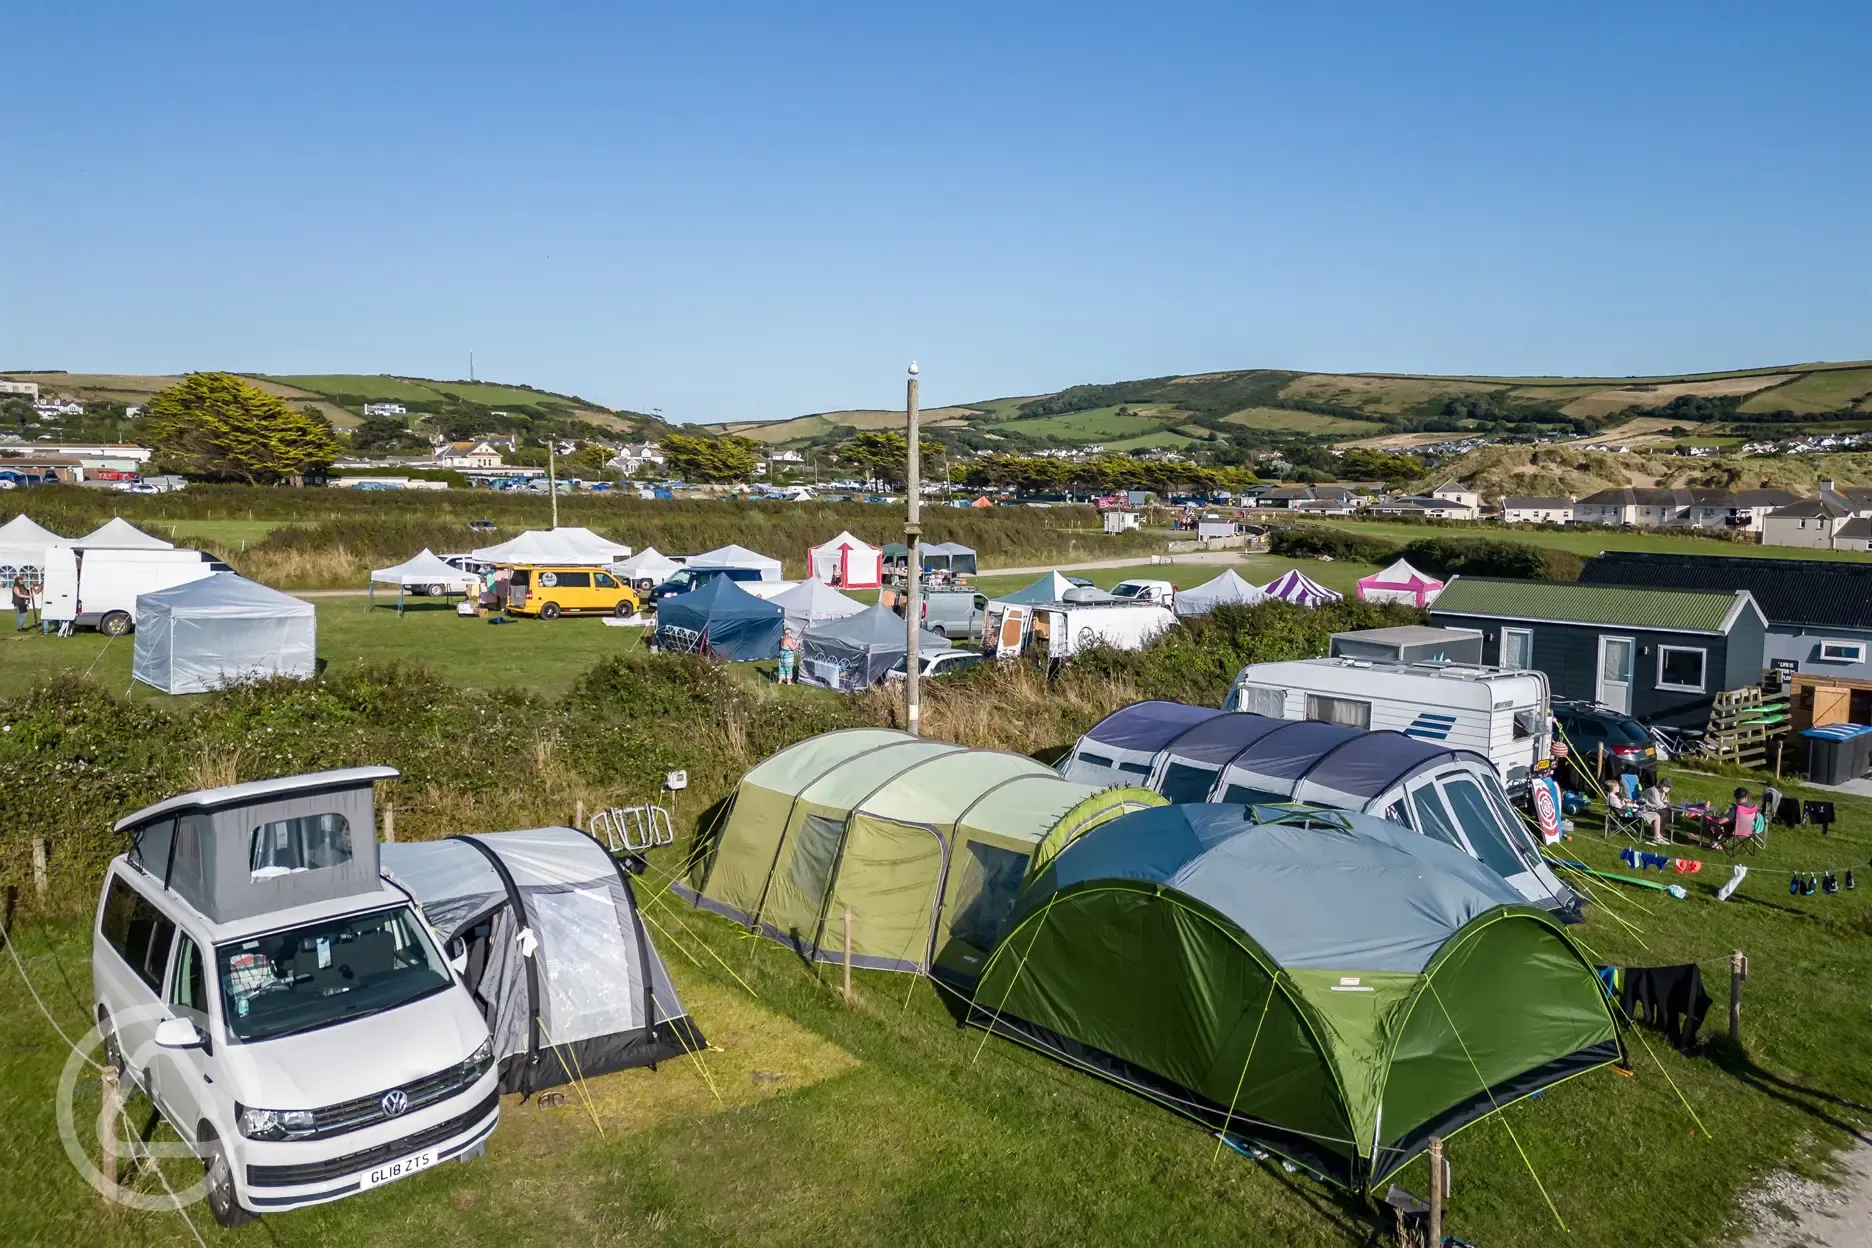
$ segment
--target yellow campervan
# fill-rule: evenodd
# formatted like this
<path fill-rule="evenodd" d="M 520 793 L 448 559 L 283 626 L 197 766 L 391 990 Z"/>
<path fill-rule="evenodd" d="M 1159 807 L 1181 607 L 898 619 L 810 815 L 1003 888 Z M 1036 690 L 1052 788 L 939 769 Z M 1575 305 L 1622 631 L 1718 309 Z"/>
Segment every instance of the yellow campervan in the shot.
<path fill-rule="evenodd" d="M 640 607 L 639 595 L 629 585 L 606 571 L 588 566 L 518 565 L 513 568 L 505 608 L 510 615 L 535 615 L 548 621 L 563 614 L 603 614 L 627 617 L 637 614 Z"/>

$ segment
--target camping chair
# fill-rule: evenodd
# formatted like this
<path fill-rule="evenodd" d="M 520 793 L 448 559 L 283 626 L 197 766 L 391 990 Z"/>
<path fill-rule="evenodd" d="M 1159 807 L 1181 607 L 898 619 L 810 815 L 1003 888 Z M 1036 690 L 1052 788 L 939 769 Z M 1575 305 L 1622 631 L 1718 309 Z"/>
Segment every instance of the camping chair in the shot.
<path fill-rule="evenodd" d="M 1740 849 L 1757 854 L 1766 838 L 1765 826 L 1758 807 L 1744 803 L 1736 806 L 1732 817 L 1727 820 L 1717 820 L 1706 823 L 1708 848 L 1732 854 Z"/>
<path fill-rule="evenodd" d="M 1647 840 L 1648 826 L 1643 816 L 1643 811 L 1627 798 L 1622 798 L 1618 790 L 1614 789 L 1607 792 L 1608 805 L 1603 821 L 1604 834 L 1607 839 L 1616 834 L 1622 834 L 1640 842 Z"/>

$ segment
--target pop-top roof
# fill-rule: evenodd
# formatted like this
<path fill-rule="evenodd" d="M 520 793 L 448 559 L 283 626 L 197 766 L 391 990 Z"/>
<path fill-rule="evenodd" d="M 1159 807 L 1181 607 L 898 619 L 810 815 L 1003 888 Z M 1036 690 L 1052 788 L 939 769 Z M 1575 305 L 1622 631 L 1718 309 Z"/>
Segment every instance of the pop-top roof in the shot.
<path fill-rule="evenodd" d="M 246 804 L 283 797 L 359 787 L 376 781 L 396 778 L 400 774 L 395 767 L 371 765 L 246 782 L 179 795 L 137 811 L 119 820 L 112 830 L 121 832 L 185 810 L 207 810 Z"/>

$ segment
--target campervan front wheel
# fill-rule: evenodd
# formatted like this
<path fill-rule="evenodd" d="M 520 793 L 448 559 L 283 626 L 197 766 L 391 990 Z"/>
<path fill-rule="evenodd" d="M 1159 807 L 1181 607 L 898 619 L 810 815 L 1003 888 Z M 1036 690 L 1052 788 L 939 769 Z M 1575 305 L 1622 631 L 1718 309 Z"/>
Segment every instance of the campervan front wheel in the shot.
<path fill-rule="evenodd" d="M 204 1133 L 201 1156 L 205 1168 L 204 1183 L 207 1201 L 212 1215 L 217 1223 L 224 1228 L 239 1227 L 252 1221 L 256 1215 L 239 1203 L 232 1172 L 224 1147 L 211 1130 Z"/>
<path fill-rule="evenodd" d="M 121 611 L 114 611 L 102 616 L 98 626 L 100 632 L 109 637 L 118 637 L 128 634 L 132 629 L 133 621 L 129 614 Z"/>
<path fill-rule="evenodd" d="M 551 602 L 547 602 L 540 607 L 539 615 L 542 620 L 553 620 L 560 616 L 561 610 L 558 604 Z"/>

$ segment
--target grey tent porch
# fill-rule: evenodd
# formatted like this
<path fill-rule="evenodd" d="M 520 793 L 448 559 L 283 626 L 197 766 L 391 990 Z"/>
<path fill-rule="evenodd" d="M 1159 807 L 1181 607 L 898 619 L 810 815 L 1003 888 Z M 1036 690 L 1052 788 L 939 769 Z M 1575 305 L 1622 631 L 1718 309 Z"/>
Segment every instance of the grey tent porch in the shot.
<path fill-rule="evenodd" d="M 681 1001 L 640 915 L 631 882 L 618 863 L 593 838 L 574 828 L 552 828 L 456 836 L 443 841 L 386 843 L 378 847 L 383 872 L 412 895 L 444 941 L 463 940 L 469 963 L 463 978 L 488 1020 L 504 1091 L 525 1093 L 620 1069 L 649 1065 L 707 1045 Z"/>
<path fill-rule="evenodd" d="M 802 637 L 799 680 L 843 692 L 862 690 L 879 681 L 907 654 L 906 622 L 888 607 L 878 604 L 855 614 L 808 628 Z M 948 639 L 923 629 L 918 638 L 922 654 L 951 649 Z"/>

